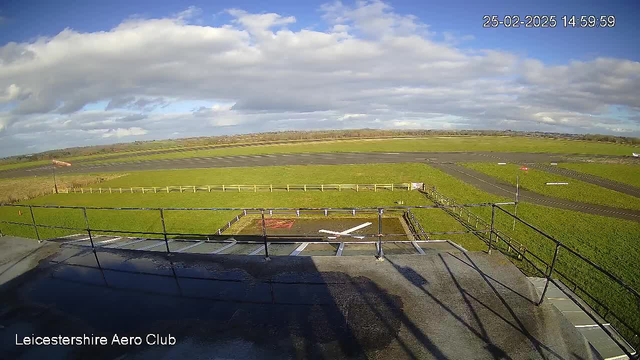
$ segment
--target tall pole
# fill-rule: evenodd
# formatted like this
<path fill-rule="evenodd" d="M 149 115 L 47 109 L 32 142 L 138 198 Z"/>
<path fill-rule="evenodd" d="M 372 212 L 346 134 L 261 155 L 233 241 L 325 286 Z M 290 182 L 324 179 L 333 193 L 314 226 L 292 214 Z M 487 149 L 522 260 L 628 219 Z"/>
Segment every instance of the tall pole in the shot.
<path fill-rule="evenodd" d="M 517 215 L 517 208 L 519 200 L 519 175 L 517 175 L 516 190 L 515 198 L 515 202 L 514 215 L 518 216 Z M 513 226 L 512 230 L 515 230 L 516 219 L 514 217 L 513 222 Z"/>
<path fill-rule="evenodd" d="M 54 183 L 55 193 L 58 194 L 58 190 L 57 186 L 55 170 L 56 166 L 57 165 L 53 164 L 53 170 L 52 168 L 53 173 L 53 177 Z"/>

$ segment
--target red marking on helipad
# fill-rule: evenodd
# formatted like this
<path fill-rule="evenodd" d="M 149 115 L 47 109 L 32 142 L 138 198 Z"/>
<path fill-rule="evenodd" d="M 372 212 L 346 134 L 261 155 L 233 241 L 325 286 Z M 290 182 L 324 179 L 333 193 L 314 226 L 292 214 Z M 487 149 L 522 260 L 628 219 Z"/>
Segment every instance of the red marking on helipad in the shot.
<path fill-rule="evenodd" d="M 291 229 L 294 224 L 295 220 L 291 219 L 265 219 L 265 226 L 266 228 L 275 229 Z M 258 224 L 258 226 L 262 226 L 262 220 L 257 220 Z"/>

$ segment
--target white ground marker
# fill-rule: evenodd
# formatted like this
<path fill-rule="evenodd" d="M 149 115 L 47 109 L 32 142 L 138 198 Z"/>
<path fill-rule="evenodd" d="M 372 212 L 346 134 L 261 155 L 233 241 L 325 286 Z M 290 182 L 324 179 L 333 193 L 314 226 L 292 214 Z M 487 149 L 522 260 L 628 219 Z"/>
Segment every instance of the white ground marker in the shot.
<path fill-rule="evenodd" d="M 290 254 L 290 256 L 298 256 L 309 244 L 309 242 L 304 242 L 306 243 L 303 243 Z"/>

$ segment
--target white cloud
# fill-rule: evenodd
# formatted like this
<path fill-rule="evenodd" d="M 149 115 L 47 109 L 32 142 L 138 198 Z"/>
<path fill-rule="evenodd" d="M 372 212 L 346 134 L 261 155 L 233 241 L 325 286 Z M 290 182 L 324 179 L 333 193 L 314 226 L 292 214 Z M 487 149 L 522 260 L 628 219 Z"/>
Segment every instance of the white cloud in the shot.
<path fill-rule="evenodd" d="M 263 13 L 255 15 L 239 9 L 227 10 L 233 18 L 229 25 L 207 26 L 190 23 L 194 18 L 207 16 L 194 7 L 165 19 L 129 19 L 109 31 L 82 33 L 69 28 L 56 35 L 23 43 L 9 43 L 0 48 L 0 155 L 31 145 L 17 134 L 38 134 L 39 148 L 82 145 L 130 136 L 145 139 L 171 137 L 178 130 L 184 136 L 295 129 L 316 129 L 349 127 L 490 128 L 584 132 L 616 132 L 623 128 L 631 135 L 640 133 L 640 62 L 606 58 L 549 66 L 540 61 L 500 50 L 459 48 L 456 43 L 470 39 L 453 33 L 435 37 L 430 27 L 411 15 L 397 13 L 387 4 L 375 0 L 348 5 L 338 2 L 322 6 L 327 31 L 287 29 L 297 20 L 292 14 Z M 193 106 L 191 111 L 170 111 L 178 104 L 221 104 L 211 107 Z M 105 110 L 95 108 L 95 104 L 104 104 Z M 614 106 L 623 110 L 612 114 Z M 86 132 L 103 128 L 106 132 Z"/>
<path fill-rule="evenodd" d="M 132 128 L 127 128 L 107 129 L 107 131 L 102 131 L 102 128 L 99 133 L 102 133 L 102 138 L 107 138 L 114 137 L 118 138 L 134 136 L 139 136 L 147 134 L 148 132 L 147 130 L 137 127 L 130 127 Z"/>

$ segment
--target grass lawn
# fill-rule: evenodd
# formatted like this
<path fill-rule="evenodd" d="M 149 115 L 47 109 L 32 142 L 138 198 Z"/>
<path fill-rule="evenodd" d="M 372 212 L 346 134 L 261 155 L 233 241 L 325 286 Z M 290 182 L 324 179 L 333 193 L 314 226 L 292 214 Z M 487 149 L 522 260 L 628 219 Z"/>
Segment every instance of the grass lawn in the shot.
<path fill-rule="evenodd" d="M 42 176 L 38 177 L 12 178 L 4 179 L 0 179 L 0 203 L 9 203 L 14 201 L 31 199 L 36 197 L 54 193 L 54 185 L 52 176 Z M 108 174 L 93 174 L 67 175 L 57 176 L 57 185 L 59 190 L 63 190 L 75 186 L 85 186 L 95 184 L 121 176 L 121 174 L 110 173 Z"/>
<path fill-rule="evenodd" d="M 460 151 L 524 152 L 553 153 L 571 153 L 592 154 L 625 155 L 638 149 L 629 145 L 612 144 L 573 140 L 514 137 L 470 136 L 460 136 L 458 137 L 433 137 L 418 139 L 388 139 L 366 140 L 349 140 L 271 145 L 231 148 L 200 150 L 138 156 L 126 158 L 98 160 L 94 163 L 109 162 L 124 162 L 160 159 L 177 159 L 181 158 L 284 153 L 353 152 L 400 152 L 423 151 L 427 152 Z"/>
<path fill-rule="evenodd" d="M 586 163 L 563 163 L 557 165 L 560 167 L 594 175 L 634 186 L 640 187 L 640 165 L 616 164 Z"/>
<path fill-rule="evenodd" d="M 100 186 L 157 186 L 183 184 L 266 183 L 313 183 L 340 182 L 345 183 L 418 181 L 437 187 L 438 191 L 456 199 L 458 203 L 475 203 L 511 200 L 488 194 L 425 164 L 377 164 L 371 165 L 301 166 L 191 170 L 155 171 L 138 172 L 107 182 Z M 25 202 L 32 204 L 50 204 L 84 206 L 127 207 L 336 207 L 392 206 L 400 199 L 407 205 L 425 205 L 430 203 L 419 192 L 376 192 L 333 191 L 329 192 L 227 193 L 90 194 L 65 194 L 45 196 Z M 634 222 L 527 204 L 519 204 L 518 215 L 623 279 L 636 288 L 640 288 L 640 269 L 635 265 L 640 253 L 640 226 Z M 632 318 L 640 311 L 638 303 L 629 300 L 624 293 L 609 296 L 616 286 L 565 251 L 558 258 L 558 269 L 566 273 L 612 308 L 614 312 Z M 88 210 L 88 216 L 93 228 L 117 228 L 128 231 L 162 231 L 159 211 Z M 166 211 L 166 223 L 168 232 L 193 232 L 212 233 L 237 213 L 236 212 L 190 211 Z M 512 220 L 497 211 L 496 226 L 526 246 L 532 252 L 550 262 L 554 248 L 553 243 L 520 224 L 512 231 Z M 65 226 L 84 227 L 84 218 L 81 210 L 35 209 L 35 216 L 39 223 Z M 441 209 L 413 211 L 417 218 L 427 231 L 460 231 L 463 227 Z M 486 250 L 486 245 L 472 235 L 459 236 L 434 236 L 433 238 L 454 240 L 469 250 Z M 18 215 L 16 208 L 0 208 L 0 215 L 4 220 L 30 222 L 30 214 Z M 9 226 L 3 224 L 1 228 L 5 233 L 34 237 L 33 230 L 27 227 Z M 472 210 L 486 219 L 490 219 L 490 208 Z M 66 232 L 42 229 L 43 237 L 58 235 Z M 526 263 L 515 261 L 516 265 L 526 268 Z"/>
<path fill-rule="evenodd" d="M 462 165 L 514 185 L 516 184 L 516 176 L 520 175 L 520 186 L 525 189 L 545 195 L 575 201 L 628 209 L 640 209 L 640 198 L 603 188 L 599 186 L 563 176 L 546 172 L 542 170 L 531 169 L 526 172 L 520 170 L 520 165 L 513 164 L 501 165 L 493 163 L 467 163 Z M 544 185 L 548 182 L 568 182 L 570 185 Z"/>

